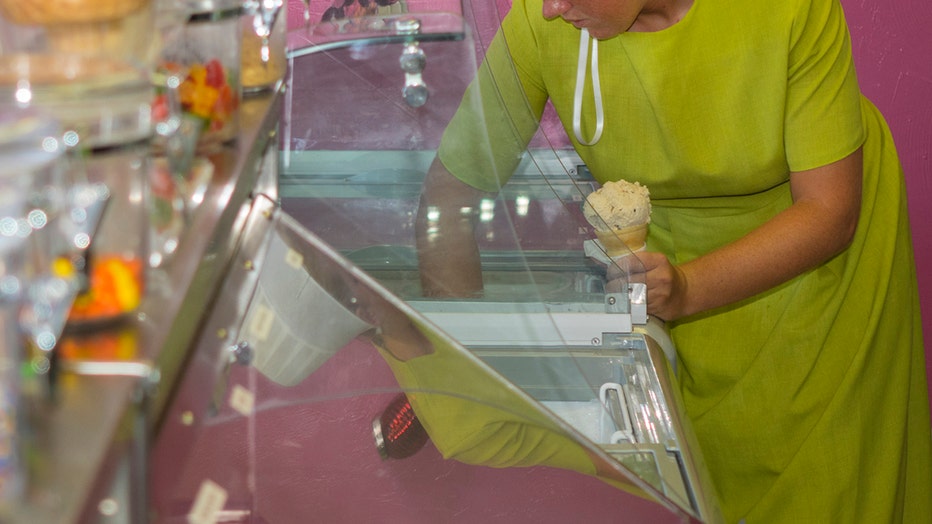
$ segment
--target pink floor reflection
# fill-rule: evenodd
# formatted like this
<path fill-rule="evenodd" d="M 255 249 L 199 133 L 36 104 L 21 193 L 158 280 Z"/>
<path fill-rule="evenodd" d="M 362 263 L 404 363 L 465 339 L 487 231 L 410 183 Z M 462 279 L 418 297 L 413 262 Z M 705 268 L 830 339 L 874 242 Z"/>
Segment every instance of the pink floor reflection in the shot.
<path fill-rule="evenodd" d="M 289 523 L 322 522 L 332 523 L 547 522 L 681 522 L 680 518 L 655 505 L 618 490 L 594 478 L 549 467 L 495 469 L 444 460 L 430 442 L 416 454 L 403 460 L 381 460 L 376 449 L 370 424 L 398 392 L 396 381 L 378 353 L 366 342 L 356 341 L 344 348 L 298 386 L 284 389 L 243 367 L 233 367 L 227 392 L 239 386 L 255 393 L 255 418 L 243 416 L 226 403 L 202 424 L 192 423 L 193 431 L 173 431 L 169 422 L 153 451 L 152 499 L 158 522 L 188 522 L 188 514 L 195 510 L 198 489 L 208 480 L 227 492 L 222 512 L 216 513 L 217 522 Z M 172 411 L 204 403 L 209 388 L 204 376 L 183 384 Z"/>

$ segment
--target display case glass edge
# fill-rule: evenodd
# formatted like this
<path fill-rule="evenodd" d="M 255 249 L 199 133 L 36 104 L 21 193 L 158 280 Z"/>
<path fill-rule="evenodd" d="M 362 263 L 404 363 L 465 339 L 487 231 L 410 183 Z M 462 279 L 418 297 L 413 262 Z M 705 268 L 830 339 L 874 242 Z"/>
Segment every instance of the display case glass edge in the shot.
<path fill-rule="evenodd" d="M 170 280 L 183 284 L 182 291 L 171 300 L 168 310 L 174 313 L 168 330 L 164 324 L 146 325 L 154 328 L 145 332 L 151 341 L 161 342 L 155 346 L 155 360 L 162 374 L 162 384 L 159 395 L 152 403 L 153 413 L 158 420 L 188 356 L 189 351 L 204 314 L 219 291 L 218 287 L 226 272 L 240 239 L 251 204 L 251 198 L 262 175 L 266 152 L 272 147 L 281 111 L 282 89 L 244 99 L 241 115 L 240 135 L 236 147 L 227 150 L 217 160 L 222 161 L 225 168 L 213 183 L 203 206 L 205 211 L 197 213 L 190 230 L 198 233 L 190 235 L 190 242 L 181 246 L 178 255 L 183 261 L 171 269 Z M 164 302 L 145 303 L 150 312 L 165 306 Z"/>

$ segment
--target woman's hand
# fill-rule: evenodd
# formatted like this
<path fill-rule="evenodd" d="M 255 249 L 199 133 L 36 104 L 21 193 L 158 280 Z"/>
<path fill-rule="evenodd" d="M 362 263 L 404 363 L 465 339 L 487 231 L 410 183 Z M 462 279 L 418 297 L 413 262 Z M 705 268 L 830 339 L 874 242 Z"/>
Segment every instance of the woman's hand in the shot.
<path fill-rule="evenodd" d="M 685 301 L 687 285 L 686 277 L 680 268 L 672 264 L 663 253 L 642 251 L 629 256 L 636 256 L 640 263 L 635 262 L 621 265 L 626 266 L 630 277 L 622 280 L 624 270 L 620 269 L 618 265 L 609 265 L 607 271 L 607 278 L 608 282 L 606 288 L 607 292 L 621 292 L 626 286 L 629 279 L 640 282 L 644 282 L 647 286 L 647 313 L 666 321 L 674 320 L 685 315 Z"/>
<path fill-rule="evenodd" d="M 635 254 L 643 265 L 644 279 L 647 286 L 647 313 L 666 321 L 670 321 L 679 318 L 685 314 L 687 282 L 686 277 L 682 270 L 671 262 L 664 254 L 655 252 L 639 252 Z M 636 269 L 634 274 L 640 272 Z"/>

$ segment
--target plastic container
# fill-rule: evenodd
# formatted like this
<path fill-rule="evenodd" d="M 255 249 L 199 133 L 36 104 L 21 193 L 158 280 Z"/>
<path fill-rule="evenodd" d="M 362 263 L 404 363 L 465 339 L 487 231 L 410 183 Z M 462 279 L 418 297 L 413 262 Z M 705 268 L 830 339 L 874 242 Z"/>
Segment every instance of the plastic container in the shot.
<path fill-rule="evenodd" d="M 271 89 L 284 78 L 287 69 L 286 52 L 287 26 L 287 17 L 282 5 L 265 8 L 263 2 L 257 2 L 253 12 L 247 12 L 242 19 L 241 78 L 244 94 L 259 93 Z"/>
<path fill-rule="evenodd" d="M 153 25 L 152 0 L 44 0 L 40 1 L 0 0 L 0 16 L 3 20 L 3 32 L 8 33 L 0 38 L 0 47 L 5 53 L 16 52 L 38 52 L 76 54 L 87 56 L 103 56 L 141 64 L 150 63 L 154 57 L 152 33 Z"/>
<path fill-rule="evenodd" d="M 62 186 L 63 178 L 58 161 L 65 149 L 57 138 L 61 132 L 58 122 L 36 110 L 22 109 L 0 102 L 0 254 L 5 263 L 0 266 L 0 276 L 4 275 L 9 268 L 11 257 L 20 256 L 34 232 L 44 230 L 60 212 L 65 198 L 65 192 Z"/>
<path fill-rule="evenodd" d="M 38 252 L 43 244 L 36 239 L 50 233 L 50 219 L 56 215 L 57 200 L 54 194 L 55 180 L 59 173 L 57 168 L 62 149 L 55 137 L 60 133 L 54 120 L 35 111 L 0 104 L 0 505 L 16 500 L 22 495 L 25 482 L 22 448 L 26 434 L 22 425 L 21 390 L 21 367 L 25 350 L 19 316 L 28 286 L 50 257 Z"/>
<path fill-rule="evenodd" d="M 79 258 L 75 268 L 86 282 L 81 293 L 75 298 L 68 320 L 69 326 L 92 325 L 122 318 L 138 309 L 145 290 L 146 268 L 149 260 L 148 161 L 148 147 L 146 143 L 135 142 L 121 144 L 110 149 L 91 151 L 84 166 L 89 191 L 99 191 L 100 186 L 106 187 L 106 208 L 90 238 L 90 244 L 83 258 Z M 75 203 L 72 210 L 81 210 L 83 204 Z M 81 231 L 76 230 L 76 240 Z"/>
<path fill-rule="evenodd" d="M 149 219 L 148 206 L 148 153 L 152 133 L 151 108 L 154 92 L 147 72 L 123 61 L 73 55 L 21 54 L 0 56 L 0 100 L 14 100 L 40 109 L 58 119 L 63 127 L 62 140 L 66 147 L 67 181 L 60 186 L 66 190 L 60 227 L 66 242 L 58 254 L 57 273 L 73 271 L 72 277 L 82 283 L 82 291 L 75 300 L 68 318 L 69 326 L 92 325 L 125 317 L 137 309 L 145 288 L 145 268 L 147 264 Z"/>
<path fill-rule="evenodd" d="M 176 93 L 167 92 L 174 87 L 162 89 L 156 101 L 157 108 L 171 105 L 172 98 L 176 96 L 186 121 L 195 123 L 193 133 L 185 139 L 195 141 L 199 150 L 204 151 L 233 142 L 238 134 L 239 114 L 242 92 L 240 75 L 241 59 L 241 15 L 243 10 L 241 2 L 230 0 L 205 1 L 190 2 L 187 6 L 190 13 L 180 36 L 167 48 L 162 50 L 159 68 L 165 72 L 180 77 L 181 81 Z"/>
<path fill-rule="evenodd" d="M 65 197 L 61 182 L 60 158 L 64 149 L 56 138 L 61 132 L 55 121 L 33 109 L 22 109 L 0 102 L 0 307 L 19 307 L 30 281 L 51 270 L 56 248 L 61 248 L 62 242 L 56 242 L 54 229 Z M 6 352 L 0 350 L 0 375 L 4 370 L 3 362 Z"/>

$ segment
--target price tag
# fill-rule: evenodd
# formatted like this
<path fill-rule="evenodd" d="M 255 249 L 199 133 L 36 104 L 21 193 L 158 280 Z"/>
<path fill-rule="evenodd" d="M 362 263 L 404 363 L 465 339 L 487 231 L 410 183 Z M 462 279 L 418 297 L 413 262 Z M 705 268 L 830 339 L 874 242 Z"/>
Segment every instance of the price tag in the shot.
<path fill-rule="evenodd" d="M 270 308 L 262 304 L 257 304 L 250 322 L 249 331 L 255 342 L 262 342 L 266 340 L 274 324 L 275 314 Z"/>
<path fill-rule="evenodd" d="M 288 249 L 285 255 L 285 261 L 287 264 L 295 269 L 301 269 L 303 262 L 303 255 L 297 251 L 293 249 Z"/>
<path fill-rule="evenodd" d="M 194 501 L 192 508 L 188 515 L 188 522 L 191 524 L 216 524 L 219 515 L 226 503 L 227 497 L 227 492 L 218 484 L 208 479 L 202 482 Z"/>
<path fill-rule="evenodd" d="M 245 416 L 248 416 L 252 414 L 254 408 L 255 396 L 251 391 L 239 384 L 235 384 L 230 394 L 229 403 L 230 407 L 239 413 Z"/>

